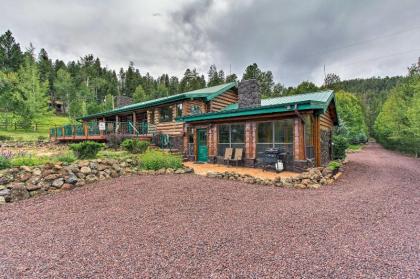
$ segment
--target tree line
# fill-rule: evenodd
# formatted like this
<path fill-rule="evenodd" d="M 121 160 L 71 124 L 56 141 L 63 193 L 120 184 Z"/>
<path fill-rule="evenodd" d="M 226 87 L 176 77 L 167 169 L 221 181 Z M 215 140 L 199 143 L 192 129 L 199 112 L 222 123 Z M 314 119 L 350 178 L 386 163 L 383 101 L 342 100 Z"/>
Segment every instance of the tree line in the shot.
<path fill-rule="evenodd" d="M 174 95 L 179 93 L 230 82 L 238 81 L 239 77 L 234 73 L 226 75 L 223 70 L 218 70 L 216 65 L 211 65 L 206 76 L 195 69 L 186 69 L 182 78 L 163 74 L 156 78 L 148 73 L 142 74 L 132 61 L 126 69 L 122 68 L 117 72 L 102 65 L 101 60 L 92 54 L 85 55 L 76 61 L 65 62 L 59 59 L 52 60 L 45 49 L 41 48 L 37 55 L 32 45 L 23 50 L 10 31 L 6 31 L 0 38 L 0 109 L 3 118 L 9 117 L 28 124 L 40 117 L 51 113 L 48 109 L 48 101 L 60 100 L 64 103 L 65 113 L 73 119 L 79 116 L 113 109 L 115 97 L 119 95 L 131 97 L 137 102 Z M 418 134 L 418 112 L 420 111 L 418 101 L 418 74 L 420 65 L 410 66 L 408 76 L 378 77 L 359 79 L 341 80 L 339 76 L 333 73 L 326 75 L 323 86 L 318 86 L 311 82 L 304 81 L 294 87 L 286 87 L 275 81 L 271 70 L 261 70 L 257 64 L 253 63 L 245 68 L 241 79 L 258 79 L 263 98 L 293 95 L 328 89 L 336 90 L 337 108 L 342 125 L 338 129 L 349 141 L 355 143 L 364 141 L 370 136 L 377 138 L 387 146 L 397 148 L 403 138 L 407 140 L 403 146 L 412 146 L 417 144 Z M 417 147 L 410 147 L 411 153 Z M 406 100 L 401 105 L 401 100 Z M 396 111 L 400 112 L 397 116 Z"/>

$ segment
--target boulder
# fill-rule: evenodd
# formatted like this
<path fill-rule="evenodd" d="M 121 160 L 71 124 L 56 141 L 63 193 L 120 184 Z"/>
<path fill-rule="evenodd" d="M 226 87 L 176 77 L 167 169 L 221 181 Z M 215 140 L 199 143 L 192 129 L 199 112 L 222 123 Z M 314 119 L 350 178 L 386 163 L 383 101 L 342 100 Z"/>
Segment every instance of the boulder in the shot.
<path fill-rule="evenodd" d="M 30 195 L 28 191 L 25 187 L 21 186 L 23 187 L 18 187 L 11 189 L 11 192 L 10 197 L 11 195 L 11 201 L 17 201 L 26 199 L 30 197 Z"/>
<path fill-rule="evenodd" d="M 117 172 L 113 170 L 110 172 L 110 176 L 113 178 L 117 178 L 119 176 Z"/>
<path fill-rule="evenodd" d="M 2 189 L 4 190 L 0 190 L 0 196 L 9 196 L 11 192 L 11 190 L 9 189 Z"/>
<path fill-rule="evenodd" d="M 174 173 L 177 174 L 184 174 L 185 172 L 185 170 L 183 169 L 177 169 L 177 171 L 176 169 Z"/>
<path fill-rule="evenodd" d="M 78 177 L 73 173 L 72 173 L 66 178 L 65 182 L 68 184 L 76 184 L 78 180 Z"/>
<path fill-rule="evenodd" d="M 24 182 L 25 182 L 31 178 L 32 177 L 32 173 L 30 172 L 25 172 L 19 175 L 19 181 Z"/>
<path fill-rule="evenodd" d="M 81 173 L 86 174 L 90 174 L 92 172 L 91 168 L 86 166 L 82 166 L 80 170 Z"/>
<path fill-rule="evenodd" d="M 191 168 L 184 168 L 185 173 L 192 173 L 195 171 Z"/>
<path fill-rule="evenodd" d="M 92 169 L 97 169 L 98 164 L 96 162 L 92 161 L 89 163 L 89 167 Z"/>
<path fill-rule="evenodd" d="M 173 174 L 175 172 L 174 169 L 170 168 L 167 168 L 166 171 L 167 174 Z"/>
<path fill-rule="evenodd" d="M 43 189 L 37 189 L 39 190 L 30 191 L 29 193 L 30 197 L 38 196 L 39 195 L 46 194 L 47 192 Z"/>
<path fill-rule="evenodd" d="M 32 170 L 32 174 L 35 176 L 41 176 L 42 172 L 39 168 L 36 168 Z"/>
<path fill-rule="evenodd" d="M 73 189 L 75 186 L 71 184 L 67 183 L 66 183 L 61 187 L 62 191 L 63 189 L 64 191 Z"/>
<path fill-rule="evenodd" d="M 42 185 L 38 184 L 27 183 L 26 185 L 26 189 L 29 191 L 34 191 L 42 188 Z"/>
<path fill-rule="evenodd" d="M 13 181 L 13 176 L 9 175 L 5 175 L 1 177 L 0 178 L 0 185 L 4 185 L 9 183 L 9 182 Z"/>
<path fill-rule="evenodd" d="M 6 201 L 5 197 L 1 196 L 0 197 L 0 205 L 3 204 L 7 203 L 6 202 Z"/>
<path fill-rule="evenodd" d="M 97 170 L 100 171 L 104 171 L 107 167 L 107 166 L 102 164 L 98 164 L 97 166 Z"/>
<path fill-rule="evenodd" d="M 212 178 L 216 178 L 218 174 L 219 173 L 213 172 L 207 172 L 206 176 Z"/>
<path fill-rule="evenodd" d="M 320 188 L 320 184 L 315 183 L 313 184 L 309 184 L 308 187 L 310 189 L 316 189 Z"/>
<path fill-rule="evenodd" d="M 51 186 L 56 188 L 60 188 L 64 183 L 64 179 L 62 178 L 58 178 L 52 182 Z"/>
<path fill-rule="evenodd" d="M 21 165 L 20 170 L 22 170 L 26 172 L 31 172 L 31 168 L 27 166 L 22 166 Z"/>
<path fill-rule="evenodd" d="M 79 179 L 75 185 L 75 186 L 80 187 L 85 185 L 87 183 L 83 180 L 85 179 Z"/>
<path fill-rule="evenodd" d="M 115 171 L 120 171 L 121 169 L 121 167 L 117 164 L 113 164 L 112 167 Z"/>
<path fill-rule="evenodd" d="M 51 181 L 56 179 L 60 177 L 60 174 L 54 173 L 52 174 L 50 174 L 46 176 L 44 176 L 44 180 Z"/>
<path fill-rule="evenodd" d="M 87 183 L 92 183 L 97 181 L 98 179 L 95 175 L 91 174 L 90 174 L 88 175 L 87 175 L 85 179 Z"/>
<path fill-rule="evenodd" d="M 164 174 L 166 173 L 166 169 L 164 168 L 157 170 L 156 173 L 157 175 Z"/>

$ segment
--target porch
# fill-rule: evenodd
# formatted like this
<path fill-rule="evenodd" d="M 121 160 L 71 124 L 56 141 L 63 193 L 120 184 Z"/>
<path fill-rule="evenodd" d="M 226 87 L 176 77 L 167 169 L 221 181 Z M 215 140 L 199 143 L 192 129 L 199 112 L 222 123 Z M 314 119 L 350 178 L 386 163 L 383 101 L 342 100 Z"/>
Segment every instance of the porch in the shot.
<path fill-rule="evenodd" d="M 66 125 L 62 127 L 58 127 L 50 128 L 49 136 L 51 141 L 80 141 L 85 140 L 104 141 L 111 135 L 120 135 L 124 137 L 134 137 L 145 140 L 151 140 L 156 130 L 157 129 L 153 125 L 146 122 L 138 122 L 134 123 L 130 122 L 123 122 L 109 121 L 101 122 L 93 121 L 91 122 L 85 122 L 80 124 L 70 125 Z"/>

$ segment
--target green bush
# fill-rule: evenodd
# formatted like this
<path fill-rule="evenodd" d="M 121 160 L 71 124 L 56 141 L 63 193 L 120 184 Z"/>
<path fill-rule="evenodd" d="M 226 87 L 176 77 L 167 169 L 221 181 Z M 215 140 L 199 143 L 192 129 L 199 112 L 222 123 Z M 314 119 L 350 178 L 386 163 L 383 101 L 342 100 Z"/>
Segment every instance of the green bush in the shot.
<path fill-rule="evenodd" d="M 48 138 L 46 136 L 40 135 L 40 137 L 39 135 L 37 139 L 38 141 L 39 142 L 43 142 L 47 140 Z"/>
<path fill-rule="evenodd" d="M 344 159 L 346 155 L 346 153 L 345 152 L 349 145 L 347 138 L 343 136 L 339 135 L 335 135 L 333 138 L 333 159 L 337 160 L 338 159 Z"/>
<path fill-rule="evenodd" d="M 5 135 L 0 135 L 0 141 L 9 141 L 13 139 L 11 136 Z"/>
<path fill-rule="evenodd" d="M 156 170 L 164 168 L 168 168 L 177 169 L 182 167 L 182 160 L 181 156 L 175 155 L 161 151 L 155 150 L 149 150 L 140 156 L 140 163 L 142 169 L 151 170 Z"/>
<path fill-rule="evenodd" d="M 11 164 L 10 159 L 6 158 L 7 157 L 0 156 L 0 169 L 4 169 L 12 167 L 11 166 Z"/>
<path fill-rule="evenodd" d="M 34 156 L 30 155 L 25 155 L 23 156 L 18 156 L 11 159 L 11 165 L 15 167 L 24 166 L 36 166 L 45 164 L 49 162 L 51 162 L 51 158 L 45 156 L 41 157 Z"/>
<path fill-rule="evenodd" d="M 149 142 L 147 141 L 141 141 L 137 139 L 127 139 L 123 141 L 121 145 L 124 149 L 131 153 L 135 154 L 140 153 L 144 153 L 147 149 L 149 146 Z"/>
<path fill-rule="evenodd" d="M 74 154 L 69 152 L 70 153 L 61 154 L 55 158 L 57 159 L 57 160 L 64 163 L 69 163 L 69 164 L 77 160 L 77 159 Z"/>
<path fill-rule="evenodd" d="M 91 159 L 95 158 L 97 154 L 103 146 L 103 144 L 91 141 L 84 141 L 86 142 L 81 142 L 76 144 L 72 144 L 68 147 L 72 150 L 77 158 L 80 159 Z"/>
<path fill-rule="evenodd" d="M 335 170 L 339 169 L 342 165 L 340 162 L 336 161 L 331 161 L 330 163 L 329 161 L 328 167 L 329 169 L 334 171 Z"/>

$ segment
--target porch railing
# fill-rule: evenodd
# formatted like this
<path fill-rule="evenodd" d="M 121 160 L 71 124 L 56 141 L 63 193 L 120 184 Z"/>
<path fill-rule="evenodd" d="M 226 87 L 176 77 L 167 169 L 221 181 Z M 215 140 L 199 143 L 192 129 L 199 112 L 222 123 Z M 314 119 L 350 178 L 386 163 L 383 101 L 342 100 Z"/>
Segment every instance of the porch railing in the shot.
<path fill-rule="evenodd" d="M 105 122 L 105 126 L 104 129 L 100 129 L 100 125 L 99 122 L 90 122 L 86 123 L 73 125 L 66 125 L 62 127 L 58 127 L 50 128 L 50 134 L 49 132 L 51 138 L 73 138 L 104 137 L 107 135 L 115 134 L 130 135 L 138 136 L 143 135 L 151 135 L 156 129 L 152 125 L 145 122 L 139 122 L 135 123 L 129 122 Z"/>

